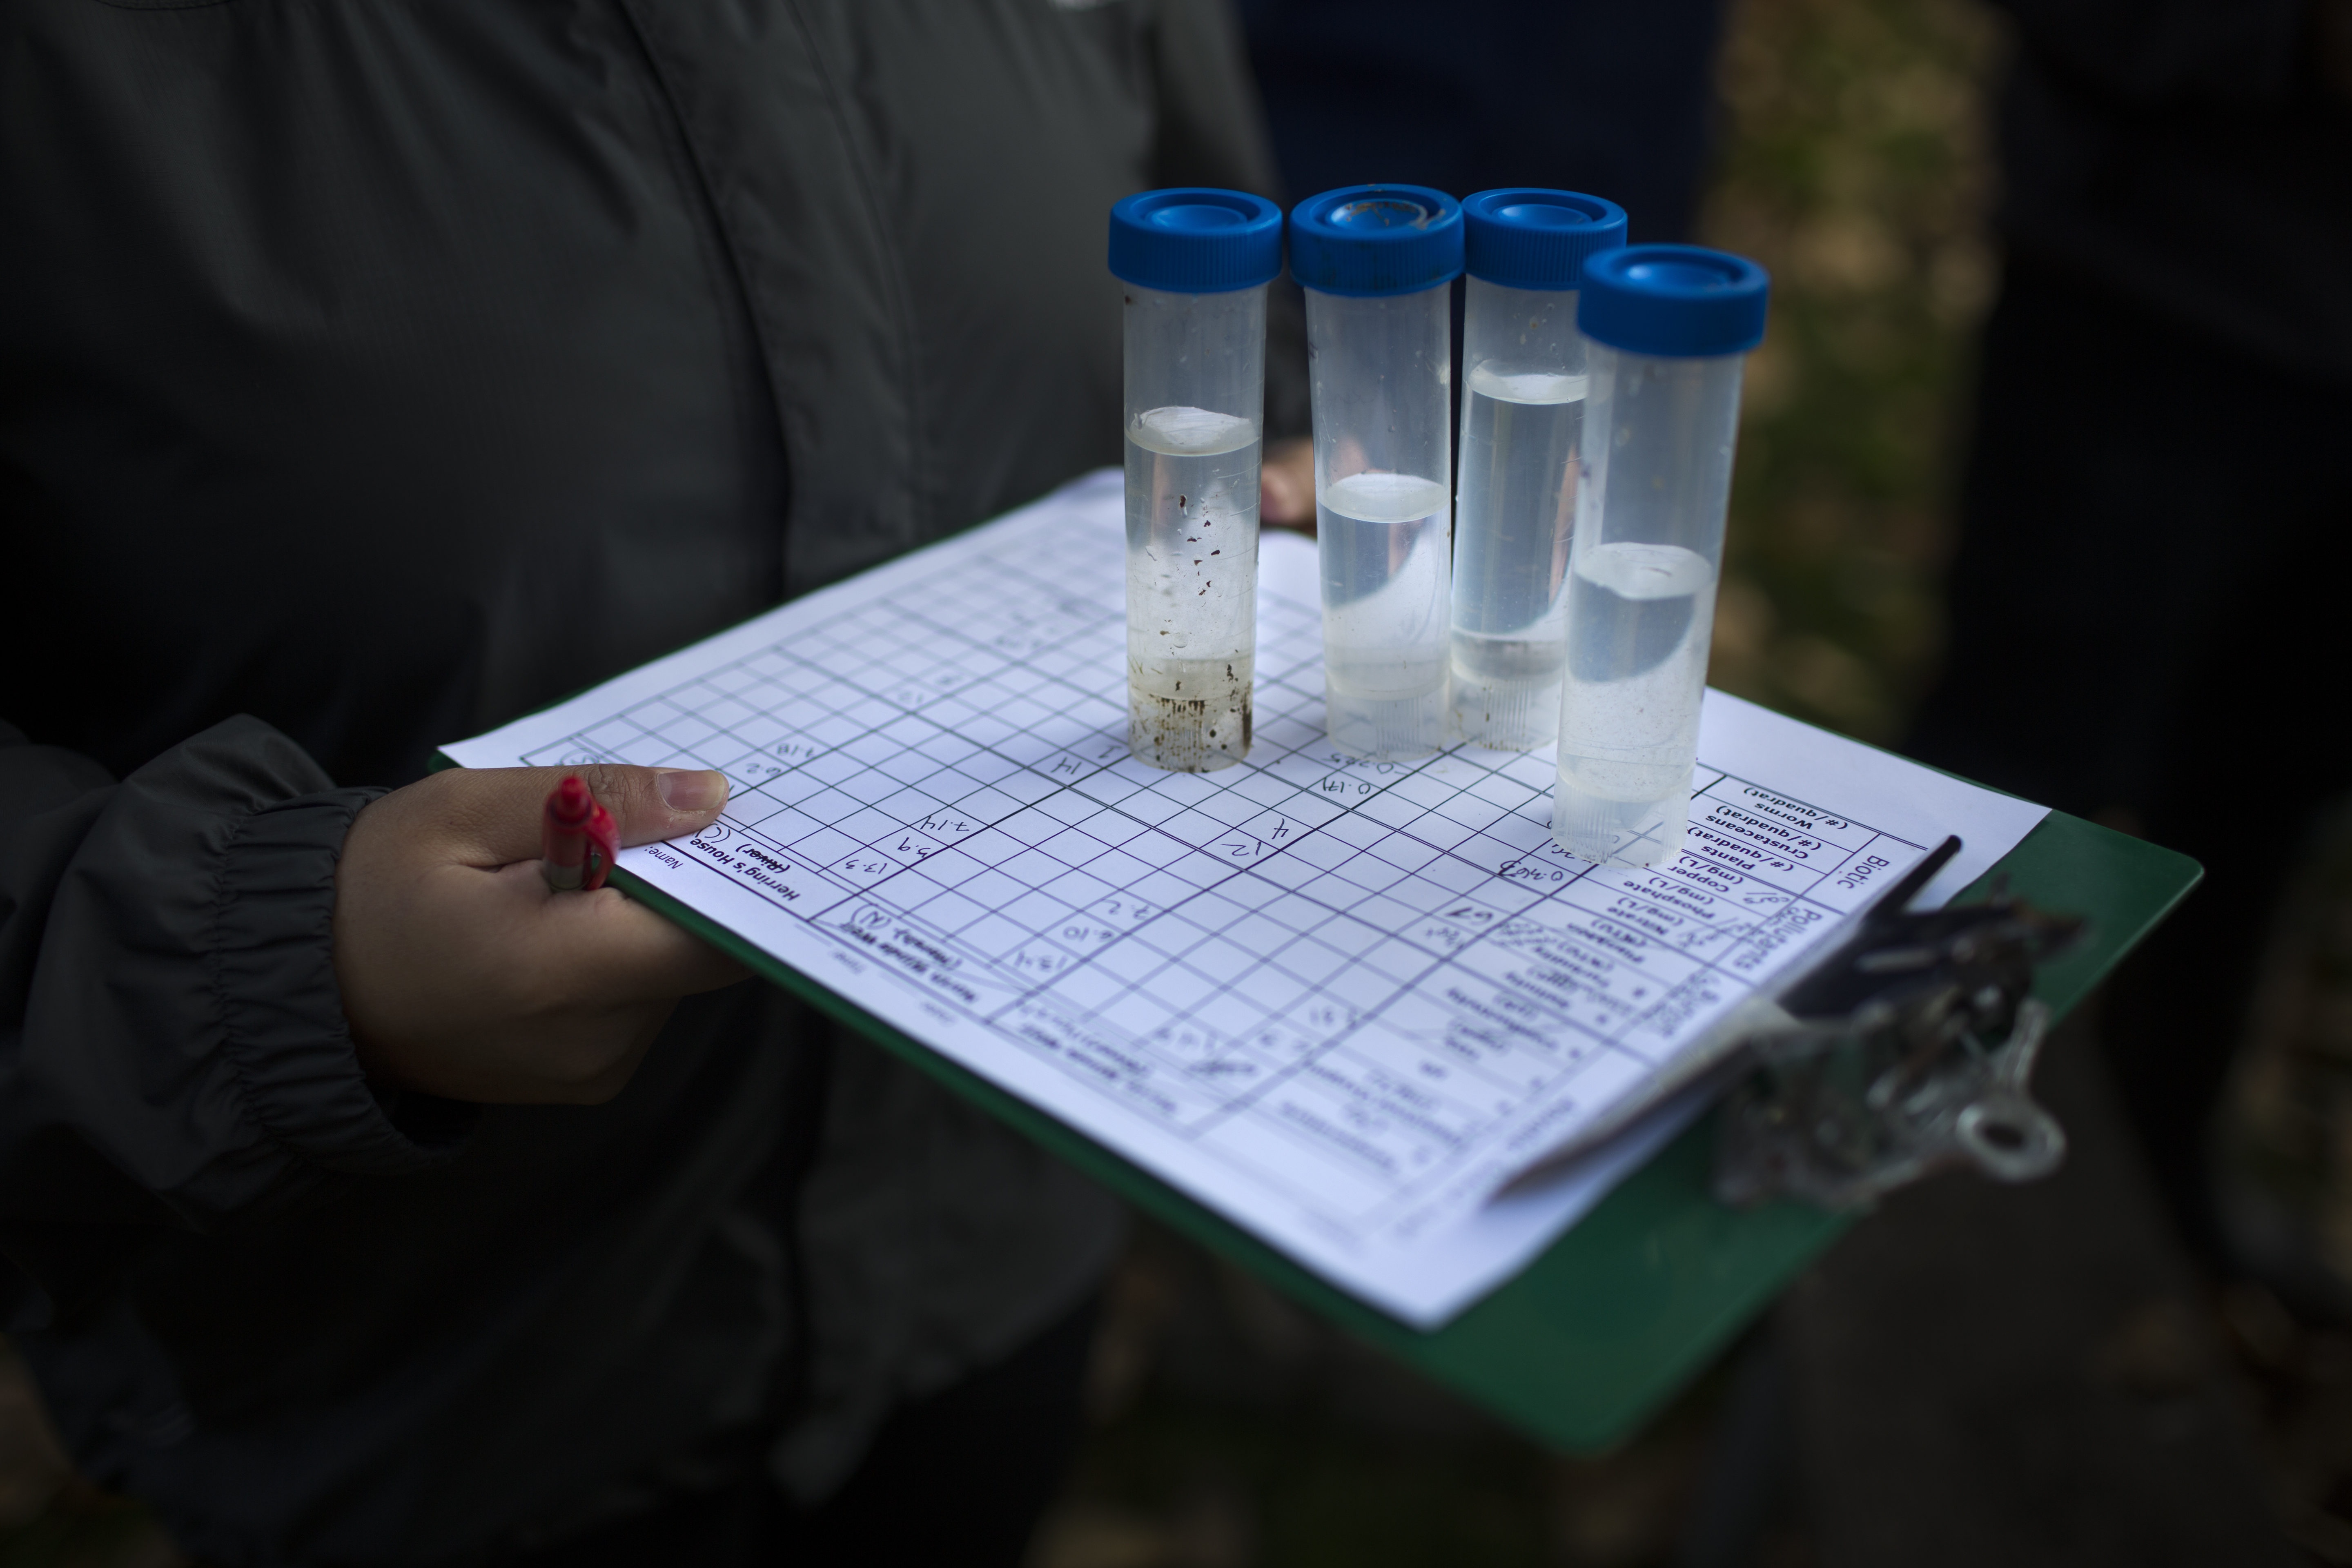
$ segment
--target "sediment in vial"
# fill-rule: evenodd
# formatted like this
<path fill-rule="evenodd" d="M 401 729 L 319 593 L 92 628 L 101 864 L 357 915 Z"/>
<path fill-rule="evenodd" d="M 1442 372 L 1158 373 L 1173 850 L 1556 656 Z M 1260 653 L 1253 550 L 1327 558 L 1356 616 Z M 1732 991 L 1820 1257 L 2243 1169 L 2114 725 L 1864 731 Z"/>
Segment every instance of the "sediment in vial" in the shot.
<path fill-rule="evenodd" d="M 1214 660 L 1169 659 L 1130 660 L 1129 752 L 1141 762 L 1170 771 L 1213 772 L 1240 762 L 1249 751 L 1252 734 L 1254 658 Z"/>

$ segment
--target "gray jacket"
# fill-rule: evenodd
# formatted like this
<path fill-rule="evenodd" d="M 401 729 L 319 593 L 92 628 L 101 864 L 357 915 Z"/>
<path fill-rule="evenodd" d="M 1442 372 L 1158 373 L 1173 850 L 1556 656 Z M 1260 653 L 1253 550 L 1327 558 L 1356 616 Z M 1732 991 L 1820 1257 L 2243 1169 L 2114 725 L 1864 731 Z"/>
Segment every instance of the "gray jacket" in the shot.
<path fill-rule="evenodd" d="M 1052 1161 L 761 984 L 684 1005 L 630 1087 L 600 1109 L 479 1108 L 377 1089 L 357 1069 L 329 963 L 331 882 L 343 831 L 368 798 L 420 773 L 432 749 L 1026 499 L 1118 454 L 1118 293 L 1102 263 L 1107 206 L 1151 184 L 1273 184 L 1231 25 L 1213 0 L 5 0 L 0 12 L 0 1308 L 86 1469 L 151 1501 L 190 1549 L 228 1563 L 455 1562 L 554 1537 L 663 1493 L 772 1462 L 804 1498 L 839 1484 L 887 1411 L 998 1358 L 1086 1295 L 1117 1243 L 1114 1206 Z M 1303 364 L 1278 353 L 1271 419 L 1303 426 Z"/>

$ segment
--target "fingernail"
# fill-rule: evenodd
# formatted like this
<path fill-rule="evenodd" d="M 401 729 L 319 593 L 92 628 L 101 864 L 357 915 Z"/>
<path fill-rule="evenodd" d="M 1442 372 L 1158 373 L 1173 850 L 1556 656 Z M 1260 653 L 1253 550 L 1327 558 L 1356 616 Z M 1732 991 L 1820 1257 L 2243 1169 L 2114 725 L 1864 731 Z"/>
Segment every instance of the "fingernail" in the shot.
<path fill-rule="evenodd" d="M 656 769 L 656 788 L 666 805 L 674 811 L 692 813 L 714 809 L 724 804 L 729 788 L 725 777 L 716 771 Z"/>

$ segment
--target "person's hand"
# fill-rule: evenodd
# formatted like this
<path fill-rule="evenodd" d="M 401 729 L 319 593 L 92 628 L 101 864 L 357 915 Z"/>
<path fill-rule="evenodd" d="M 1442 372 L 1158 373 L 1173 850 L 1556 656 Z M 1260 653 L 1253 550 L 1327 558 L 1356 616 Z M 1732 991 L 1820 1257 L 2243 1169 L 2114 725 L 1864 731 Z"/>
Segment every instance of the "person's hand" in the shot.
<path fill-rule="evenodd" d="M 551 893 L 539 870 L 543 802 L 562 776 L 575 771 L 614 816 L 624 846 L 690 834 L 714 819 L 727 795 L 719 773 L 614 765 L 563 769 L 448 770 L 371 802 L 352 823 L 338 867 L 333 919 L 334 966 L 363 1069 L 377 1081 L 471 1102 L 588 1104 L 611 1099 L 626 1082 L 680 996 L 729 984 L 745 976 L 741 966 L 614 889 Z"/>
<path fill-rule="evenodd" d="M 1312 534 L 1316 524 L 1313 447 L 1310 438 L 1295 437 L 1274 443 L 1266 449 L 1262 462 L 1260 517 L 1261 524 L 1300 529 Z"/>

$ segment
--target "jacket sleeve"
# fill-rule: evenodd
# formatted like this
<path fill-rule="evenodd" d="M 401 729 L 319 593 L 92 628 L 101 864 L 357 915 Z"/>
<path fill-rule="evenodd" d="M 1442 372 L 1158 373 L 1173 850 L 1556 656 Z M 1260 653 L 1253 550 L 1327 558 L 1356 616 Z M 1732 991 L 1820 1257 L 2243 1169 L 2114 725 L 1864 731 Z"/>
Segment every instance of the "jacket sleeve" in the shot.
<path fill-rule="evenodd" d="M 1159 125 L 1152 178 L 1157 186 L 1203 185 L 1251 192 L 1286 206 L 1295 194 L 1285 192 L 1273 153 L 1258 87 L 1249 67 L 1238 17 L 1230 0 L 1160 0 L 1153 40 L 1153 73 Z M 1303 301 L 1297 285 L 1285 276 L 1269 289 L 1265 420 L 1266 436 L 1273 440 L 1308 434 L 1310 421 Z"/>
<path fill-rule="evenodd" d="M 466 1136 L 473 1112 L 424 1097 L 378 1096 L 359 1071 L 331 966 L 331 924 L 336 861 L 349 823 L 377 791 L 335 788 L 300 747 L 259 721 L 238 717 L 201 733 L 116 784 L 95 763 L 0 725 L 0 1247 L 37 1279 L 44 1237 L 87 1226 L 157 1225 L 219 1231 L 310 1205 L 352 1181 L 416 1171 L 446 1159 Z"/>

